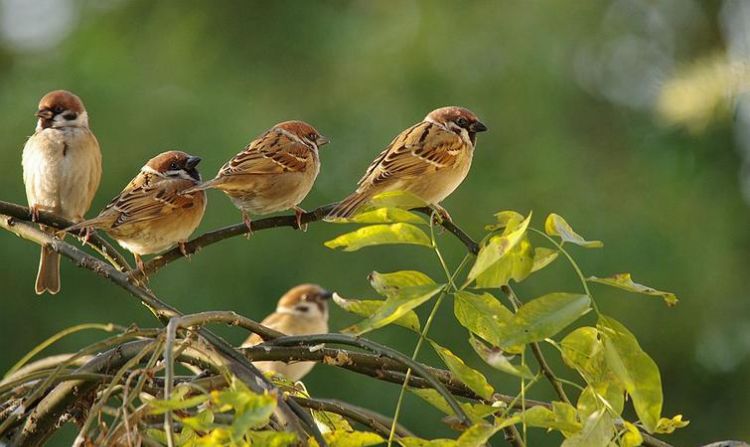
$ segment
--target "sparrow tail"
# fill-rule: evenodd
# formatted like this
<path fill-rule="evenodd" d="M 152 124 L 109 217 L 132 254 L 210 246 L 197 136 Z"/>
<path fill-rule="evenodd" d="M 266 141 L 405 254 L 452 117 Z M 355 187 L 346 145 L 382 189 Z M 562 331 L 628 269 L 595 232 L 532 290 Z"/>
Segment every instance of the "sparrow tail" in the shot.
<path fill-rule="evenodd" d="M 372 193 L 365 191 L 360 192 L 354 192 L 336 205 L 336 206 L 327 216 L 328 219 L 343 218 L 348 218 L 355 214 L 360 207 L 372 197 Z"/>
<path fill-rule="evenodd" d="M 54 295 L 58 293 L 60 289 L 60 255 L 49 247 L 43 246 L 41 250 L 39 268 L 35 285 L 35 291 L 38 296 L 46 292 Z"/>

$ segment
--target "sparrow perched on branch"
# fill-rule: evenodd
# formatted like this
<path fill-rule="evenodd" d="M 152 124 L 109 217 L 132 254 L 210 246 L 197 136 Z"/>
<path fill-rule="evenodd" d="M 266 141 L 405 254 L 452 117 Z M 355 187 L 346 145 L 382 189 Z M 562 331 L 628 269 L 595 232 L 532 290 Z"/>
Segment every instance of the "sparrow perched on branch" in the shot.
<path fill-rule="evenodd" d="M 27 198 L 34 220 L 38 217 L 39 211 L 52 212 L 74 222 L 81 221 L 88 210 L 99 185 L 101 176 L 101 153 L 97 139 L 89 128 L 88 115 L 80 98 L 71 92 L 58 90 L 46 94 L 40 101 L 36 115 L 38 119 L 35 133 L 27 141 L 24 147 L 22 157 L 23 175 Z M 60 256 L 50 248 L 42 246 L 35 288 L 36 294 L 47 292 L 55 295 L 60 289 Z M 42 227 L 46 231 L 55 232 L 50 229 Z"/>
<path fill-rule="evenodd" d="M 329 218 L 350 218 L 363 205 L 375 195 L 390 191 L 403 191 L 411 193 L 437 209 L 444 218 L 450 219 L 449 215 L 439 204 L 459 186 L 469 172 L 476 140 L 476 134 L 488 129 L 470 110 L 460 107 L 444 107 L 432 111 L 419 123 L 403 131 L 390 144 L 370 165 L 365 174 L 359 182 L 356 191 L 338 204 L 329 214 Z"/>
<path fill-rule="evenodd" d="M 302 335 L 323 334 L 328 332 L 328 300 L 332 297 L 332 293 L 314 284 L 303 284 L 290 289 L 279 301 L 275 312 L 266 317 L 260 324 L 288 335 Z M 304 362 L 286 363 L 278 361 L 260 361 L 254 363 L 260 370 L 266 372 L 271 371 L 281 374 L 292 381 L 297 381 L 304 377 L 313 367 L 316 362 Z M 241 347 L 251 347 L 263 342 L 262 338 L 254 333 L 243 343 Z"/>
<path fill-rule="evenodd" d="M 150 160 L 141 169 L 139 173 L 100 213 L 97 217 L 79 223 L 64 230 L 69 231 L 87 228 L 104 230 L 123 247 L 134 254 L 138 268 L 143 272 L 143 264 L 141 256 L 161 252 L 186 241 L 201 222 L 206 206 L 206 199 L 204 191 L 197 191 L 187 194 L 183 192 L 199 184 L 202 178 L 196 168 L 201 159 L 181 151 L 169 151 L 160 154 Z"/>
<path fill-rule="evenodd" d="M 216 177 L 186 192 L 215 188 L 223 191 L 242 212 L 243 221 L 251 231 L 250 213 L 261 215 L 294 208 L 297 218 L 297 225 L 301 227 L 300 219 L 304 210 L 298 206 L 311 189 L 320 169 L 319 148 L 330 141 L 310 125 L 301 121 L 286 121 L 276 125 L 248 144 L 244 150 L 236 155 L 221 168 Z"/>

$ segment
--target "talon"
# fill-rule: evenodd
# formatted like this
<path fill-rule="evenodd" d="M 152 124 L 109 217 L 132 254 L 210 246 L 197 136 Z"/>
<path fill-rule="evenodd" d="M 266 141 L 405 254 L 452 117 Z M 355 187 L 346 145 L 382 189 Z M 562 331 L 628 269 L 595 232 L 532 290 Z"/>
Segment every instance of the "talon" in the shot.
<path fill-rule="evenodd" d="M 248 213 L 244 211 L 242 213 L 243 224 L 244 223 L 248 230 L 246 234 L 246 238 L 249 240 L 252 234 L 253 234 L 252 221 Z"/>
<path fill-rule="evenodd" d="M 295 205 L 294 210 L 295 212 L 297 229 L 301 230 L 306 233 L 308 226 L 306 223 L 302 224 L 302 219 L 303 215 L 307 212 L 305 210 Z"/>
<path fill-rule="evenodd" d="M 83 232 L 81 239 L 84 246 L 88 244 L 90 238 L 94 232 L 93 228 L 89 227 L 84 227 Z"/>
<path fill-rule="evenodd" d="M 136 269 L 131 271 L 128 276 L 134 281 L 136 285 L 140 286 L 147 287 L 148 283 L 148 278 L 145 271 L 145 265 L 140 255 L 134 254 L 135 261 L 136 265 Z"/>
<path fill-rule="evenodd" d="M 433 204 L 431 208 L 432 208 L 435 213 L 439 216 L 442 221 L 452 222 L 452 219 L 450 215 L 447 210 L 438 204 Z M 442 222 L 437 222 L 440 223 Z"/>

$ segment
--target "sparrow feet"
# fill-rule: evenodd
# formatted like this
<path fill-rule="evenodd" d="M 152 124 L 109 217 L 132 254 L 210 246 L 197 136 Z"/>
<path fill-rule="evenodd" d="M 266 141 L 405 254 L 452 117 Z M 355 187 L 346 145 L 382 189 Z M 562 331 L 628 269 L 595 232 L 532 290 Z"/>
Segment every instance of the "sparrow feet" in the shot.
<path fill-rule="evenodd" d="M 302 218 L 305 213 L 306 215 L 306 211 L 300 207 L 296 206 L 292 209 L 294 209 L 296 218 L 296 226 L 298 230 L 302 230 L 304 232 L 308 231 L 307 230 L 308 226 L 306 223 L 302 224 Z"/>
<path fill-rule="evenodd" d="M 244 223 L 248 230 L 246 234 L 246 238 L 249 240 L 253 233 L 252 222 L 252 221 L 248 213 L 243 211 L 242 214 L 243 223 Z"/>
<path fill-rule="evenodd" d="M 447 210 L 438 204 L 434 204 L 429 207 L 433 210 L 436 223 L 441 223 L 445 221 L 452 222 L 452 219 L 450 215 Z"/>
<path fill-rule="evenodd" d="M 90 227 L 84 227 L 82 230 L 82 234 L 79 236 L 83 246 L 87 245 L 91 237 L 94 233 L 94 229 Z"/>
<path fill-rule="evenodd" d="M 39 214 L 40 210 L 38 206 L 36 205 L 31 205 L 30 208 L 31 221 L 35 223 L 38 222 L 39 218 Z"/>
<path fill-rule="evenodd" d="M 130 271 L 128 275 L 129 279 L 131 280 L 138 286 L 146 288 L 148 287 L 148 277 L 145 271 L 145 265 L 140 255 L 134 255 L 136 268 Z"/>
<path fill-rule="evenodd" d="M 190 260 L 191 254 L 188 250 L 187 245 L 188 241 L 181 241 L 177 243 L 180 250 L 181 254 L 189 260 Z"/>

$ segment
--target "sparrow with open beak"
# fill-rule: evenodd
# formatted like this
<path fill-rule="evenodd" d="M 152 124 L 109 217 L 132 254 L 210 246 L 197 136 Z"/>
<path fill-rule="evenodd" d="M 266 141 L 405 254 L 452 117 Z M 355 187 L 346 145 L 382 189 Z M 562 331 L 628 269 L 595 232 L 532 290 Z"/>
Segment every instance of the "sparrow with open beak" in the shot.
<path fill-rule="evenodd" d="M 345 218 L 350 217 L 375 195 L 390 191 L 403 191 L 411 193 L 433 207 L 446 219 L 451 219 L 446 210 L 441 207 L 440 203 L 457 188 L 467 175 L 471 165 L 477 133 L 486 131 L 487 127 L 470 110 L 460 107 L 444 107 L 432 111 L 419 123 L 403 131 L 390 144 L 371 164 L 358 184 L 356 191 L 338 204 L 329 214 L 328 218 Z"/>
<path fill-rule="evenodd" d="M 332 297 L 332 293 L 314 284 L 303 284 L 290 289 L 279 301 L 275 312 L 266 317 L 260 324 L 288 335 L 302 335 L 323 334 L 328 332 L 328 300 Z M 297 381 L 303 378 L 314 366 L 315 362 L 302 362 L 286 363 L 278 361 L 260 361 L 254 363 L 260 370 L 265 372 L 272 371 L 280 374 L 292 381 Z M 243 343 L 241 347 L 250 347 L 262 343 L 262 338 L 254 333 Z"/>
<path fill-rule="evenodd" d="M 88 115 L 80 98 L 69 91 L 57 90 L 46 94 L 40 101 L 36 115 L 38 119 L 35 133 L 26 141 L 22 156 L 23 176 L 28 203 L 35 221 L 39 211 L 52 212 L 74 222 L 81 221 L 88 210 L 99 185 L 101 176 L 101 153 L 97 139 L 89 128 Z M 38 272 L 35 285 L 36 294 L 47 292 L 55 295 L 60 289 L 60 256 L 49 247 L 42 247 Z M 43 227 L 47 232 L 53 230 Z"/>
<path fill-rule="evenodd" d="M 301 121 L 286 121 L 276 125 L 248 144 L 244 150 L 236 155 L 221 168 L 215 178 L 186 192 L 213 188 L 223 191 L 242 213 L 243 221 L 251 231 L 251 223 L 250 214 L 262 215 L 294 208 L 297 219 L 297 225 L 301 228 L 300 218 L 304 210 L 298 206 L 310 191 L 320 170 L 319 147 L 330 141 L 310 125 Z"/>
<path fill-rule="evenodd" d="M 200 183 L 201 177 L 196 167 L 201 159 L 181 151 L 169 151 L 160 154 L 149 161 L 119 195 L 114 198 L 95 218 L 81 222 L 67 229 L 69 231 L 85 228 L 100 229 L 105 231 L 123 247 L 134 254 L 138 268 L 143 272 L 143 264 L 141 256 L 158 253 L 185 242 L 201 222 L 206 206 L 206 199 L 204 191 L 196 191 L 186 195 L 184 191 Z"/>

